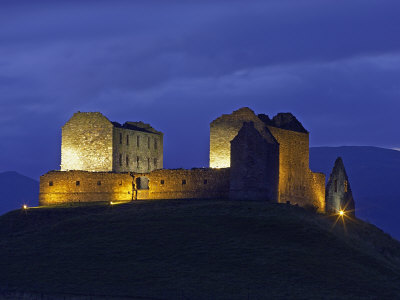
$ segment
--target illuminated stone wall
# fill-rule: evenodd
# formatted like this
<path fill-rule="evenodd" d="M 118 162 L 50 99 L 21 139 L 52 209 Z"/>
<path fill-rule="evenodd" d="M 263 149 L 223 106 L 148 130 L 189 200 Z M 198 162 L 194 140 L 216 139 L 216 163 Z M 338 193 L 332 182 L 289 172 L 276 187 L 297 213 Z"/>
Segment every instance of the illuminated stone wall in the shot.
<path fill-rule="evenodd" d="M 229 169 L 198 169 L 186 170 L 182 169 L 174 170 L 161 170 L 156 170 L 146 174 L 132 173 L 93 172 L 79 171 L 52 171 L 40 177 L 40 184 L 39 205 L 50 205 L 81 202 L 125 201 L 157 199 L 179 199 L 210 198 L 221 199 L 228 198 L 229 188 Z M 148 189 L 138 189 L 137 178 L 144 177 L 148 179 Z"/>
<path fill-rule="evenodd" d="M 96 172 L 78 171 L 52 171 L 45 174 L 40 177 L 40 184 L 39 205 L 49 205 L 82 202 L 115 201 L 132 201 L 132 177 L 127 173 Z"/>
<path fill-rule="evenodd" d="M 115 122 L 111 122 L 104 116 L 100 113 L 96 112 L 92 113 L 86 113 L 78 112 L 63 126 L 62 131 L 61 168 L 62 171 L 73 170 L 81 170 L 99 172 L 113 171 L 116 172 L 147 172 L 157 169 L 163 168 L 163 134 L 153 129 L 150 125 L 140 122 L 127 122 L 122 125 Z"/>
<path fill-rule="evenodd" d="M 62 128 L 61 164 L 61 170 L 75 170 L 98 171 L 112 171 L 113 165 L 112 159 L 113 145 L 113 124 L 105 117 L 100 113 L 85 113 L 79 112 L 74 114 L 71 118 Z"/>
<path fill-rule="evenodd" d="M 188 170 L 184 169 L 170 170 L 162 169 L 164 170 L 156 170 L 148 174 L 141 174 L 149 178 L 149 188 L 148 192 L 143 192 L 138 194 L 138 199 L 177 199 L 208 198 L 223 199 L 228 198 L 229 188 L 229 169 L 196 169 Z M 140 174 L 136 174 L 135 177 L 140 176 Z"/>

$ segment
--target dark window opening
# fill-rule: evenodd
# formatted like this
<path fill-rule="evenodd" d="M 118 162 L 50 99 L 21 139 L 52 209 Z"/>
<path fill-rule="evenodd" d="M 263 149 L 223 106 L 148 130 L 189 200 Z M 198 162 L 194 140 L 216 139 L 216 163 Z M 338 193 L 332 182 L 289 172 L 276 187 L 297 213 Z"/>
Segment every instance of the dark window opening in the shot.
<path fill-rule="evenodd" d="M 185 185 L 186 184 L 186 180 L 184 180 L 186 179 L 182 180 L 182 185 Z"/>
<path fill-rule="evenodd" d="M 119 134 L 120 144 L 122 144 L 122 133 Z"/>
<path fill-rule="evenodd" d="M 154 149 L 156 149 L 157 151 L 158 145 L 156 138 L 154 141 Z"/>
<path fill-rule="evenodd" d="M 138 168 L 140 168 L 140 159 L 138 155 L 136 159 L 137 167 Z"/>
<path fill-rule="evenodd" d="M 154 168 L 157 169 L 158 163 L 158 159 L 156 158 L 154 158 Z"/>
<path fill-rule="evenodd" d="M 208 183 L 207 179 L 205 179 L 203 183 L 206 184 Z"/>
<path fill-rule="evenodd" d="M 49 186 L 53 186 L 53 181 L 50 181 L 49 184 Z"/>
<path fill-rule="evenodd" d="M 150 149 L 150 137 L 148 137 L 148 149 Z"/>
<path fill-rule="evenodd" d="M 164 179 L 163 181 L 162 179 L 160 183 L 163 185 L 165 183 Z"/>
<path fill-rule="evenodd" d="M 129 157 L 130 156 L 126 155 L 126 165 L 128 168 L 129 164 Z"/>
<path fill-rule="evenodd" d="M 80 181 L 76 181 L 76 186 L 80 186 Z"/>
<path fill-rule="evenodd" d="M 346 179 L 344 182 L 344 192 L 347 193 L 348 191 L 348 182 Z"/>
<path fill-rule="evenodd" d="M 334 182 L 334 190 L 336 194 L 338 191 L 338 183 L 336 179 Z"/>
<path fill-rule="evenodd" d="M 122 166 L 122 154 L 119 154 L 119 165 Z"/>
<path fill-rule="evenodd" d="M 97 181 L 97 185 L 100 186 L 101 185 L 101 181 Z"/>
<path fill-rule="evenodd" d="M 126 138 L 126 144 L 129 145 L 129 135 L 127 135 Z"/>

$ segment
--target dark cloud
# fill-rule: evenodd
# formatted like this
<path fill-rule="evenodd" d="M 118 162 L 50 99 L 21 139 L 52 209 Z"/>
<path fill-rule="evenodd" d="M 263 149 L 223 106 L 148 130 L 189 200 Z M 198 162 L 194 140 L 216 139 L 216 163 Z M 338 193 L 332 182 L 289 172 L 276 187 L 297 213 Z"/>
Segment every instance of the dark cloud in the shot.
<path fill-rule="evenodd" d="M 167 167 L 207 166 L 208 144 L 208 123 L 219 115 L 244 106 L 250 106 L 259 113 L 274 114 L 281 111 L 293 111 L 311 132 L 311 143 L 317 145 L 365 144 L 400 148 L 396 113 L 399 109 L 400 41 L 399 37 L 400 19 L 397 15 L 400 5 L 398 1 L 314 1 L 242 1 L 13 1 L 3 0 L 0 5 L 0 135 L 3 142 L 0 147 L 0 170 L 16 170 L 35 177 L 59 164 L 60 128 L 75 111 L 101 111 L 114 121 L 143 120 L 165 132 L 165 163 Z"/>

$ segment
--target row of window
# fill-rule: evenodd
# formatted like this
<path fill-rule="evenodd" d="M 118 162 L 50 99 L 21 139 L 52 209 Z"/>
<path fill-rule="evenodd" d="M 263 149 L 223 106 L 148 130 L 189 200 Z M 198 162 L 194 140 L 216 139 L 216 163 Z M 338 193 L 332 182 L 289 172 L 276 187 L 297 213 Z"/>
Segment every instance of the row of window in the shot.
<path fill-rule="evenodd" d="M 183 179 L 182 181 L 182 185 L 186 185 L 187 182 L 186 179 Z M 203 182 L 204 185 L 208 184 L 208 180 L 206 179 L 204 179 Z M 163 185 L 165 184 L 165 180 L 162 180 L 161 179 L 160 184 Z"/>
<path fill-rule="evenodd" d="M 140 136 L 136 136 L 136 145 L 139 149 L 141 143 L 141 139 Z M 151 138 L 149 137 L 147 137 L 147 146 L 149 150 L 151 147 Z M 157 150 L 158 148 L 158 141 L 155 137 L 154 139 L 154 149 Z M 121 133 L 120 132 L 119 139 L 120 144 L 123 144 L 123 134 Z M 130 139 L 129 135 L 126 135 L 126 145 L 129 145 L 130 143 Z"/>
<path fill-rule="evenodd" d="M 183 179 L 182 181 L 182 185 L 186 185 L 187 182 L 186 179 Z M 164 185 L 165 184 L 165 180 L 163 178 L 160 182 L 161 185 Z M 203 182 L 204 185 L 208 184 L 208 180 L 206 179 L 204 179 Z M 49 181 L 49 186 L 53 186 L 54 185 L 53 181 Z M 80 181 L 76 181 L 75 184 L 76 186 L 80 186 Z M 101 185 L 101 181 L 97 181 L 97 185 L 99 186 Z M 121 181 L 120 186 L 122 183 Z"/>
<path fill-rule="evenodd" d="M 136 158 L 136 168 L 138 168 L 138 170 L 141 166 L 141 159 L 138 155 Z M 130 160 L 129 155 L 126 155 L 125 159 L 125 163 L 126 167 L 129 167 L 130 165 Z M 152 159 L 148 158 L 144 160 L 147 161 L 147 169 L 150 170 L 151 168 L 151 160 Z M 123 166 L 123 155 L 121 154 L 119 154 L 119 166 Z M 153 164 L 156 169 L 158 165 L 158 160 L 157 158 L 153 158 Z"/>

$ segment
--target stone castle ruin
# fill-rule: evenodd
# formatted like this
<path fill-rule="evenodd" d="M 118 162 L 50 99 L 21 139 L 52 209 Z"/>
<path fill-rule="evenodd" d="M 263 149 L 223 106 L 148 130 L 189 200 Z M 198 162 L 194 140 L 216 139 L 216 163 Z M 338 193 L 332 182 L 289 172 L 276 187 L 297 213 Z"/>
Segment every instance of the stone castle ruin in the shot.
<path fill-rule="evenodd" d="M 291 113 L 280 113 L 271 119 L 265 114 L 256 115 L 250 108 L 242 108 L 230 114 L 219 117 L 210 124 L 210 168 L 178 169 L 163 169 L 163 134 L 143 122 L 127 122 L 122 125 L 118 123 L 110 121 L 100 113 L 75 113 L 62 129 L 61 171 L 51 171 L 40 177 L 39 205 L 49 205 L 71 203 L 104 201 L 117 202 L 157 199 L 208 199 L 261 200 L 305 206 L 313 206 L 321 212 L 330 212 L 343 208 L 350 198 L 351 192 L 343 164 L 334 167 L 334 184 L 337 188 L 332 190 L 332 183 L 328 184 L 325 194 L 325 174 L 315 173 L 309 169 L 309 133 Z M 349 207 L 354 208 L 352 197 Z"/>

